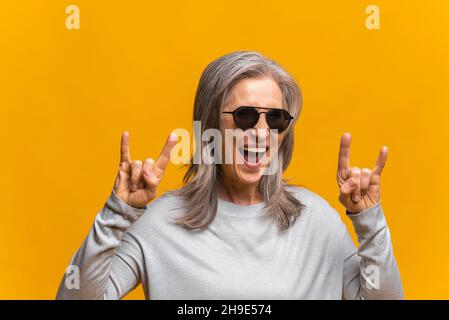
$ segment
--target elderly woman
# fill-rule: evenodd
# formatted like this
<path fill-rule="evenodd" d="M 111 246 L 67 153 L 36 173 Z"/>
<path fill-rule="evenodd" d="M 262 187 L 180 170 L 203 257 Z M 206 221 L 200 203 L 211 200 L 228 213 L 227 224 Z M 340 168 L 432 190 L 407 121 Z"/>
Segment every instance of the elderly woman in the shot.
<path fill-rule="evenodd" d="M 225 55 L 209 64 L 202 74 L 195 97 L 193 119 L 201 122 L 201 132 L 214 128 L 225 134 L 225 130 L 240 130 L 248 134 L 243 142 L 236 138 L 226 142 L 234 151 L 232 161 L 223 163 L 190 163 L 182 188 L 164 194 L 155 200 L 157 187 L 170 160 L 170 152 L 177 143 L 177 136 L 172 133 L 157 160 L 131 161 L 128 132 L 122 134 L 119 172 L 110 196 L 97 216 L 87 237 L 72 259 L 58 291 L 57 299 L 120 299 L 142 282 L 146 299 L 399 299 L 403 297 L 402 284 L 392 248 L 392 242 L 380 201 L 380 177 L 387 158 L 387 147 L 382 147 L 374 170 L 349 167 L 350 134 L 344 134 L 341 139 L 337 179 L 340 190 L 340 200 L 353 224 L 360 244 L 358 249 L 336 211 L 322 198 L 306 188 L 289 185 L 282 179 L 282 174 L 289 164 L 292 156 L 294 137 L 294 125 L 300 115 L 301 93 L 294 79 L 275 62 L 256 52 L 240 51 Z M 278 163 L 275 173 L 266 174 L 261 170 L 263 159 L 272 161 L 275 156 Z M 196 152 L 202 152 L 208 141 L 203 141 Z M 273 142 L 279 147 L 274 151 Z"/>

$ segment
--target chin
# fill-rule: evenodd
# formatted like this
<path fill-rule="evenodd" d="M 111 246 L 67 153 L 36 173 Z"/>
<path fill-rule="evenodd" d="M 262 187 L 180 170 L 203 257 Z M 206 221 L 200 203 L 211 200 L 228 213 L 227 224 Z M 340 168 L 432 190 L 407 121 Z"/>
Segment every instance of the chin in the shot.
<path fill-rule="evenodd" d="M 248 185 L 258 184 L 262 176 L 260 171 L 259 169 L 253 170 L 249 170 L 242 165 L 236 165 L 234 169 L 235 169 L 235 175 L 239 182 L 243 184 Z"/>

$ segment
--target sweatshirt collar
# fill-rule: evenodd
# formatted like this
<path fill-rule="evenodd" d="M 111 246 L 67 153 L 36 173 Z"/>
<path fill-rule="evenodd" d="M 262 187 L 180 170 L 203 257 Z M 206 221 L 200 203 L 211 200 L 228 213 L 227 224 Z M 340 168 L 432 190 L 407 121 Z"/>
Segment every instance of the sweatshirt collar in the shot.
<path fill-rule="evenodd" d="M 217 211 L 221 214 L 231 217 L 247 219 L 250 218 L 255 218 L 262 217 L 267 215 L 264 210 L 265 202 L 260 202 L 255 204 L 249 205 L 242 205 L 218 198 L 218 206 Z"/>

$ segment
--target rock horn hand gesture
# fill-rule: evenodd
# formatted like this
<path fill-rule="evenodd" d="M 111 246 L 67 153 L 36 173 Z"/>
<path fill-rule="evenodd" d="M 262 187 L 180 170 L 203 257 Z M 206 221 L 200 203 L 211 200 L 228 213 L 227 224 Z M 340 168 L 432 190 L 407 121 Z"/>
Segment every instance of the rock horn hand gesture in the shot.
<path fill-rule="evenodd" d="M 131 206 L 137 208 L 144 208 L 146 204 L 155 198 L 158 185 L 170 160 L 170 153 L 177 142 L 177 137 L 175 133 L 170 134 L 160 155 L 156 162 L 151 158 L 147 158 L 144 162 L 137 160 L 131 161 L 129 142 L 129 132 L 122 132 L 121 145 L 121 155 L 119 169 L 114 186 L 114 191 L 118 197 Z"/>
<path fill-rule="evenodd" d="M 357 213 L 367 209 L 373 206 L 380 201 L 381 194 L 380 189 L 380 180 L 382 171 L 387 161 L 388 149 L 386 146 L 381 148 L 375 167 L 371 170 L 366 168 L 361 169 L 357 167 L 349 167 L 349 161 L 351 138 L 350 133 L 344 133 L 341 138 L 338 165 L 337 180 L 340 190 L 339 200 L 349 213 Z"/>

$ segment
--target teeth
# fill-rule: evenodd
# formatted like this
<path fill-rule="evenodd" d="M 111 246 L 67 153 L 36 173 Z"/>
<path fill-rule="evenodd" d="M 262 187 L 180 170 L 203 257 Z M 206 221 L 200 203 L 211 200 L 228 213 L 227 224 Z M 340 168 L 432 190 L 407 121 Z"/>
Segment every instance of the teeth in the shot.
<path fill-rule="evenodd" d="M 250 152 L 257 153 L 261 153 L 266 151 L 266 148 L 261 148 L 253 147 L 249 147 L 251 148 L 246 148 L 243 150 Z"/>

